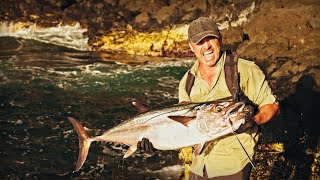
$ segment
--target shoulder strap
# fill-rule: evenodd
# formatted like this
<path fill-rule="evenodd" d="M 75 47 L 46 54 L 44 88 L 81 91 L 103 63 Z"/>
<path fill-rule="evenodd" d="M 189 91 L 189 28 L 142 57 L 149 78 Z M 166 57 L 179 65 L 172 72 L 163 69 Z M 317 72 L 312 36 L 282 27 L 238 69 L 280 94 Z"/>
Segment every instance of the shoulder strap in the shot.
<path fill-rule="evenodd" d="M 238 64 L 238 55 L 234 52 L 231 53 L 231 51 L 227 50 L 227 56 L 226 56 L 224 68 L 225 68 L 225 77 L 227 86 L 229 90 L 232 95 L 232 99 L 235 101 L 239 101 L 240 99 L 240 90 L 239 83 Z"/>
<path fill-rule="evenodd" d="M 188 73 L 185 86 L 185 89 L 188 95 L 189 97 L 190 95 L 190 93 L 192 88 L 194 84 L 195 77 L 190 71 L 189 69 Z"/>

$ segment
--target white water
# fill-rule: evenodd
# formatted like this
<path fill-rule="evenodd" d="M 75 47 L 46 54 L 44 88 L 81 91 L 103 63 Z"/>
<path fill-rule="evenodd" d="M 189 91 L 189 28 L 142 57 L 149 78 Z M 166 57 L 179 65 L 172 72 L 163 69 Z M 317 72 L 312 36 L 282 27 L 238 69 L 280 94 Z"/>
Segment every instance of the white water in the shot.
<path fill-rule="evenodd" d="M 60 25 L 56 27 L 42 28 L 38 26 L 34 23 L 27 23 L 23 24 L 23 23 L 4 22 L 0 22 L 0 37 L 8 36 L 21 38 L 28 39 L 33 39 L 42 42 L 53 44 L 70 48 L 83 51 L 90 50 L 88 43 L 89 38 L 83 34 L 88 30 L 80 27 L 80 24 L 78 23 L 72 26 L 70 25 L 60 26 Z"/>

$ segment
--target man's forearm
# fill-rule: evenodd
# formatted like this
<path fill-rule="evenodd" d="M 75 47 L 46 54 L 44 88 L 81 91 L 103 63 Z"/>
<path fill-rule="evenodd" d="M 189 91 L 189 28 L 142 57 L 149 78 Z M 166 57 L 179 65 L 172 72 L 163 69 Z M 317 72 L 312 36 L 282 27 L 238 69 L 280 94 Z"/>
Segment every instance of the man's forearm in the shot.
<path fill-rule="evenodd" d="M 259 125 L 266 123 L 272 119 L 273 117 L 277 116 L 280 112 L 279 106 L 276 104 L 266 104 L 259 108 L 259 112 L 253 117 L 253 120 Z"/>

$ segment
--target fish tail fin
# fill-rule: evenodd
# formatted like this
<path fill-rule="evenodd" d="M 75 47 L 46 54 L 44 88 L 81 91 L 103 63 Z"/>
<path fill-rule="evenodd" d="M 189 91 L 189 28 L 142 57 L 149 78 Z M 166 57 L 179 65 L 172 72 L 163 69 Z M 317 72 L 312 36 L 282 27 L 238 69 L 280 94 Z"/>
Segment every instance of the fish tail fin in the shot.
<path fill-rule="evenodd" d="M 85 161 L 88 154 L 89 148 L 91 144 L 92 140 L 90 139 L 88 134 L 87 132 L 81 124 L 75 119 L 71 117 L 68 117 L 68 119 L 72 124 L 76 131 L 78 135 L 79 141 L 79 153 L 77 162 L 75 168 L 74 172 L 78 171 L 83 165 Z"/>

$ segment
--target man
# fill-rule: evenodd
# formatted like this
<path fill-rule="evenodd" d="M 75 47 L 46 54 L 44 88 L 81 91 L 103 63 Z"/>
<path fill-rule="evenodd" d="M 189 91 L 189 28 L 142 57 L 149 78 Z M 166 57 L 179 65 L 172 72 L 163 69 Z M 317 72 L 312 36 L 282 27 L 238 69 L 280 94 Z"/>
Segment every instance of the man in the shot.
<path fill-rule="evenodd" d="M 196 62 L 192 67 L 190 71 L 195 77 L 193 86 L 189 95 L 186 91 L 185 86 L 188 72 L 180 81 L 179 90 L 179 102 L 200 102 L 209 101 L 226 98 L 231 95 L 226 84 L 226 80 L 224 74 L 224 64 L 226 56 L 226 52 L 221 52 L 221 45 L 222 37 L 214 21 L 209 18 L 201 17 L 191 22 L 188 31 L 188 36 L 189 46 L 197 58 Z M 209 143 L 203 153 L 198 156 L 193 156 L 191 167 L 190 179 L 200 179 L 203 177 L 211 178 L 218 177 L 225 179 L 249 179 L 251 166 L 245 153 L 237 141 L 233 136 L 227 136 L 216 141 Z M 255 124 L 260 125 L 266 123 L 278 114 L 279 108 L 274 95 L 273 95 L 262 71 L 252 62 L 239 58 L 238 61 L 238 70 L 240 78 L 240 86 L 241 90 L 254 104 L 258 105 L 259 111 L 252 119 Z M 257 126 L 253 126 L 244 132 L 237 135 L 251 159 L 254 154 L 254 149 L 258 139 Z"/>
<path fill-rule="evenodd" d="M 222 52 L 220 48 L 221 46 L 222 38 L 215 22 L 209 18 L 201 17 L 190 23 L 188 31 L 188 40 L 189 46 L 197 59 L 189 72 L 195 77 L 193 83 L 190 93 L 187 92 L 186 85 L 188 77 L 187 72 L 181 80 L 179 86 L 179 103 L 192 102 L 202 102 L 223 99 L 232 95 L 228 89 L 225 78 L 224 65 L 226 56 L 226 52 Z M 249 179 L 251 167 L 248 157 L 234 136 L 230 135 L 208 143 L 200 155 L 193 155 L 189 178 L 194 179 Z M 264 124 L 278 114 L 279 108 L 275 97 L 272 93 L 263 73 L 258 66 L 252 62 L 239 58 L 238 61 L 238 69 L 240 81 L 240 88 L 244 95 L 258 107 L 258 111 L 247 123 L 249 126 L 245 124 L 241 128 L 237 135 L 251 159 L 254 154 L 254 149 L 258 139 L 258 125 Z M 137 144 L 142 149 L 147 150 L 152 149 L 152 144 L 145 139 Z"/>

